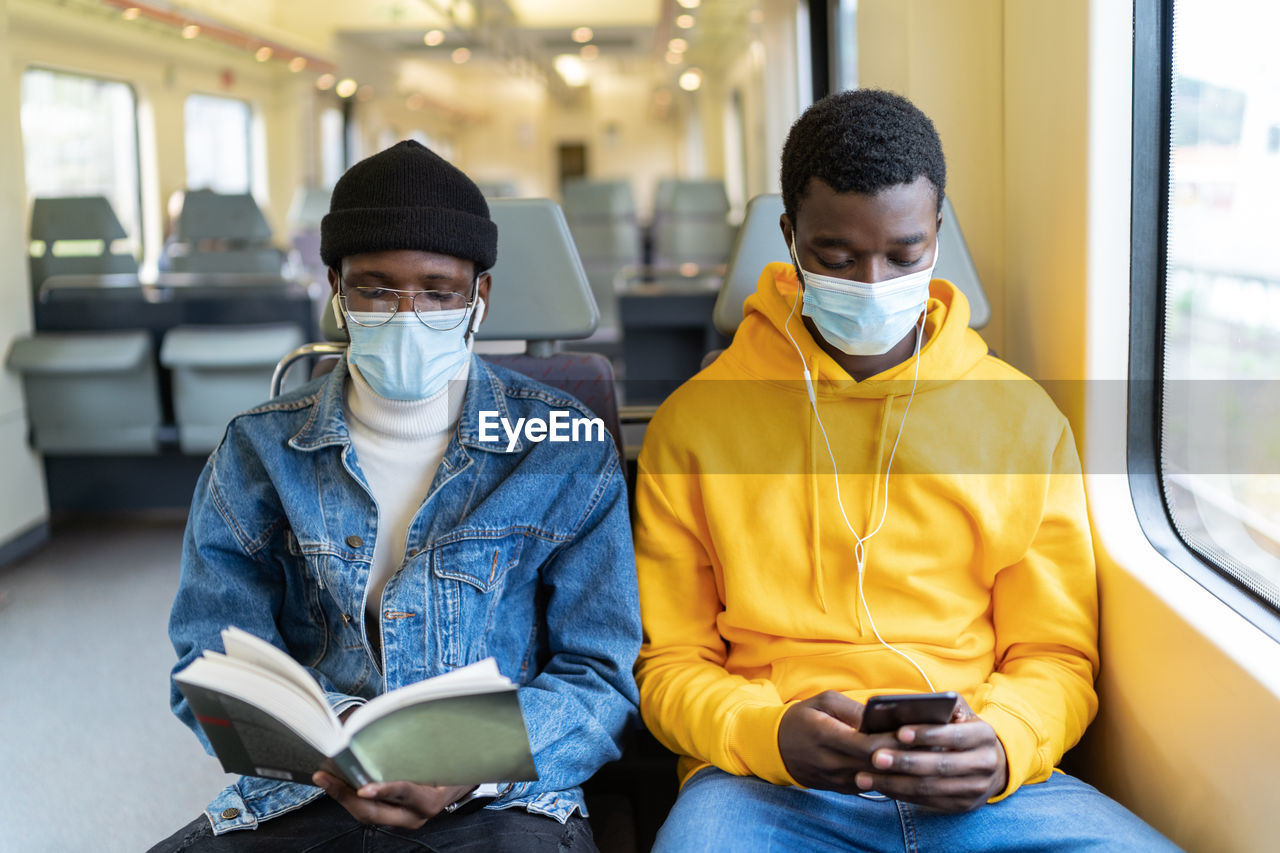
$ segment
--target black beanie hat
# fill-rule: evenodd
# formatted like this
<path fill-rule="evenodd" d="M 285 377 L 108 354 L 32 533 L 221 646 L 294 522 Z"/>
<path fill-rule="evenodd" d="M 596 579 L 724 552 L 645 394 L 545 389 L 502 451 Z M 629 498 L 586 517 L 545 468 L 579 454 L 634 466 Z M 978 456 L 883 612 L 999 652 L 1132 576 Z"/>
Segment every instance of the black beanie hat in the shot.
<path fill-rule="evenodd" d="M 488 205 L 476 184 L 458 169 L 416 141 L 407 140 L 355 164 L 337 181 L 331 196 L 330 212 L 322 218 L 320 257 L 326 265 L 339 270 L 343 257 L 360 253 L 406 249 L 440 253 L 474 261 L 478 272 L 490 269 L 497 259 L 497 226 L 490 220 Z"/>

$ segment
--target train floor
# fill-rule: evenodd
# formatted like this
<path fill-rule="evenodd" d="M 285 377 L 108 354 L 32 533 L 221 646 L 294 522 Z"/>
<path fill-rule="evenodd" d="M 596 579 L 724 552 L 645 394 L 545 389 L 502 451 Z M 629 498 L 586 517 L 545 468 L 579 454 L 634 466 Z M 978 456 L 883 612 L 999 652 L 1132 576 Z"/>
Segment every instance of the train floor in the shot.
<path fill-rule="evenodd" d="M 0 727 L 0 750 L 6 770 L 0 802 L 1 849 L 31 853 L 78 851 L 137 853 L 194 818 L 230 778 L 168 709 L 169 672 L 175 657 L 165 627 L 179 576 L 182 518 L 114 519 L 56 524 L 49 542 L 30 556 L 0 572 Z"/>

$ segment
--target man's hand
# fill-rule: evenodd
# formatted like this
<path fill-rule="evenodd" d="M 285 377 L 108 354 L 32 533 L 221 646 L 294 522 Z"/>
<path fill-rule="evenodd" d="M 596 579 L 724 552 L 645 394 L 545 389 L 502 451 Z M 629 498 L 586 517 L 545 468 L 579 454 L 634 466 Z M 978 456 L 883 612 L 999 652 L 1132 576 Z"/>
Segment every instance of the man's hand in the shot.
<path fill-rule="evenodd" d="M 365 785 L 358 792 L 333 775 L 321 771 L 314 774 L 312 781 L 340 804 L 359 822 L 409 829 L 417 829 L 437 815 L 447 806 L 469 793 L 476 786 L 441 787 L 421 785 L 408 782 L 388 782 Z"/>
<path fill-rule="evenodd" d="M 835 691 L 826 691 L 788 708 L 778 727 L 778 743 L 781 756 L 790 775 L 800 784 L 806 787 L 853 793 L 865 790 L 857 785 L 858 774 L 875 770 L 871 762 L 874 751 L 901 746 L 893 733 L 865 735 L 857 731 L 864 709 L 863 705 Z"/>
<path fill-rule="evenodd" d="M 970 811 L 979 807 L 1006 787 L 1008 778 L 1007 759 L 1002 745 L 991 726 L 977 717 L 962 697 L 950 722 L 944 725 L 906 725 L 897 730 L 894 744 L 876 748 L 871 755 L 872 768 L 857 773 L 855 782 L 859 790 L 875 790 L 890 797 L 950 812 Z"/>

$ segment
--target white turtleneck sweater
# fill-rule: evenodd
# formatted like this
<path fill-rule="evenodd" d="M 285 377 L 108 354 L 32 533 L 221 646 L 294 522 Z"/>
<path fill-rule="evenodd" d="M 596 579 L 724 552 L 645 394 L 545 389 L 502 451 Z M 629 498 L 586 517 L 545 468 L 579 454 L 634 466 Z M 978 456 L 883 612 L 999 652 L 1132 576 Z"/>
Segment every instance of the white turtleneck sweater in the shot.
<path fill-rule="evenodd" d="M 380 655 L 380 609 L 383 590 L 391 577 L 402 568 L 408 528 L 427 494 L 461 413 L 470 366 L 469 357 L 443 390 L 424 400 L 399 401 L 380 397 L 349 361 L 349 379 L 344 390 L 344 414 L 359 465 L 367 480 L 378 510 L 377 532 L 367 588 L 365 614 L 366 631 L 376 654 Z M 474 798 L 499 796 L 501 783 L 485 783 L 453 804 L 454 808 Z"/>
<path fill-rule="evenodd" d="M 358 463 L 368 483 L 378 510 L 377 529 L 366 595 L 365 617 L 366 631 L 376 653 L 380 648 L 380 614 L 382 593 L 389 579 L 400 570 L 404 561 L 408 528 L 426 496 L 461 413 L 470 365 L 468 358 L 446 387 L 433 396 L 422 400 L 390 400 L 377 394 L 354 366 L 348 363 L 350 378 L 344 390 L 344 414 Z"/>

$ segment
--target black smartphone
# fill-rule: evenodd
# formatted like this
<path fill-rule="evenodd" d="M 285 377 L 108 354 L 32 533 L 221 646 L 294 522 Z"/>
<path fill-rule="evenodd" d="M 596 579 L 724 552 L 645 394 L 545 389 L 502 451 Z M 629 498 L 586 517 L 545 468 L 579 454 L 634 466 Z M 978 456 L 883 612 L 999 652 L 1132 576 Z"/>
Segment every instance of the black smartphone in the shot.
<path fill-rule="evenodd" d="M 893 731 L 904 725 L 919 724 L 945 724 L 951 719 L 960 698 L 954 690 L 940 693 L 872 696 L 866 703 L 859 731 L 865 734 L 875 734 Z"/>

